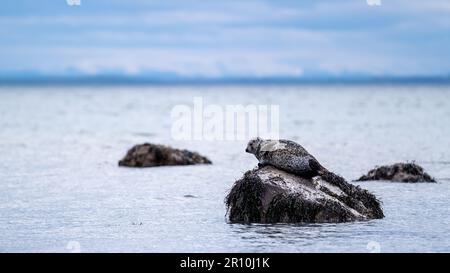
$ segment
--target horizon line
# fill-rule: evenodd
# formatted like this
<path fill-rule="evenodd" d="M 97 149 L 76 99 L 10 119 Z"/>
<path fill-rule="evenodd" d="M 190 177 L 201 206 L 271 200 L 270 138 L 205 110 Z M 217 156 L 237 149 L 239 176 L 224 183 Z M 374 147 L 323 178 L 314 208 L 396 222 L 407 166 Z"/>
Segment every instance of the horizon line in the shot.
<path fill-rule="evenodd" d="M 313 77 L 222 77 L 218 78 L 204 77 L 176 77 L 172 78 L 158 77 L 132 76 L 100 75 L 92 76 L 50 76 L 28 77 L 4 77 L 0 76 L 0 86 L 9 85 L 108 85 L 112 84 L 127 85 L 187 85 L 191 84 L 200 85 L 254 84 L 318 84 L 409 84 L 450 84 L 450 75 L 444 76 L 346 76 L 340 77 L 336 76 L 320 77 L 321 76 Z"/>

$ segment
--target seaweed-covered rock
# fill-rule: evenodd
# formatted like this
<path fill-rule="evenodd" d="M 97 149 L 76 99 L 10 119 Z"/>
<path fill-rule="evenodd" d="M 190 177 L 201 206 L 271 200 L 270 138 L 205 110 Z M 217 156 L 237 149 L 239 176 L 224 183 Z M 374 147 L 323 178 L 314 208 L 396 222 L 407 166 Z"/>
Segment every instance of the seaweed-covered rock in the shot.
<path fill-rule="evenodd" d="M 377 167 L 369 171 L 368 174 L 361 176 L 357 181 L 382 180 L 398 182 L 407 182 L 411 183 L 424 182 L 437 182 L 430 175 L 425 172 L 422 167 L 414 163 L 397 163 L 392 165 L 386 166 Z"/>
<path fill-rule="evenodd" d="M 186 150 L 181 150 L 162 145 L 145 143 L 145 144 L 136 145 L 129 150 L 124 158 L 119 161 L 119 166 L 134 167 L 151 167 L 160 166 L 183 165 L 206 164 L 211 164 L 211 161 L 207 158 L 197 153 Z"/>
<path fill-rule="evenodd" d="M 346 182 L 342 179 L 331 179 L 318 176 L 311 178 L 306 178 L 269 166 L 256 168 L 245 173 L 243 178 L 235 182 L 225 201 L 227 206 L 229 220 L 233 222 L 256 223 L 305 223 L 342 222 L 371 219 L 378 219 L 384 217 L 380 204 L 374 195 L 365 190 Z"/>

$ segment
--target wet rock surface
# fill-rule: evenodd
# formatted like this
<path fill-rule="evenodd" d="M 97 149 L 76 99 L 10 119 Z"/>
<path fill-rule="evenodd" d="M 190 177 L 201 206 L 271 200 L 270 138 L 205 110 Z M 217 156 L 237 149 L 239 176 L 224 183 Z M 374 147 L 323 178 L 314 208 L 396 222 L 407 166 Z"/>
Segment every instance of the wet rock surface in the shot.
<path fill-rule="evenodd" d="M 321 223 L 330 222 L 334 223 L 361 220 L 384 218 L 380 203 L 373 194 L 357 186 L 347 183 L 343 178 L 335 179 L 336 175 L 327 178 L 319 176 L 307 178 L 280 170 L 272 166 L 267 166 L 247 171 L 244 177 L 236 181 L 225 200 L 228 215 L 230 222 L 255 223 Z"/>
<path fill-rule="evenodd" d="M 435 179 L 425 172 L 422 167 L 414 163 L 396 163 L 396 164 L 377 167 L 371 170 L 365 175 L 361 176 L 357 181 L 361 181 L 382 180 L 396 182 L 414 183 L 423 182 L 436 182 Z"/>
<path fill-rule="evenodd" d="M 168 166 L 183 165 L 206 164 L 211 164 L 212 162 L 207 158 L 195 152 L 187 150 L 183 150 L 172 148 L 168 146 L 162 145 L 145 143 L 145 144 L 136 145 L 129 150 L 124 158 L 119 161 L 119 166 L 134 167 L 145 167 Z"/>

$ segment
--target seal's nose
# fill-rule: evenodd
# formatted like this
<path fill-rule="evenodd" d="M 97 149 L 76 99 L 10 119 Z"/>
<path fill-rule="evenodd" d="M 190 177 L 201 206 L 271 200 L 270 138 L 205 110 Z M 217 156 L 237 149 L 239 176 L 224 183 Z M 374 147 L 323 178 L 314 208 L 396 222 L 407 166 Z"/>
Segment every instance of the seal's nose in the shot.
<path fill-rule="evenodd" d="M 247 149 L 246 147 L 245 152 L 249 152 L 248 147 Z"/>

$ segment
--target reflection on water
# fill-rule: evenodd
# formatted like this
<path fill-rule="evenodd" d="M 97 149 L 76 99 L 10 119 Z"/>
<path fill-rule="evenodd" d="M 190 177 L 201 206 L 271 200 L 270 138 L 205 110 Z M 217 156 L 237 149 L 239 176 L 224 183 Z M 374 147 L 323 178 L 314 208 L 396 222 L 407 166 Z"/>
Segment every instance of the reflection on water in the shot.
<path fill-rule="evenodd" d="M 276 251 L 278 247 L 281 252 L 285 250 L 284 246 L 291 246 L 301 251 L 302 247 L 311 247 L 320 244 L 325 244 L 327 248 L 332 245 L 352 238 L 365 237 L 369 235 L 368 230 L 377 225 L 372 221 L 365 221 L 363 222 L 335 224 L 331 223 L 321 224 L 253 224 L 249 225 L 235 224 L 229 224 L 231 230 L 235 235 L 254 247 L 254 251 Z M 275 250 L 268 248 L 265 246 L 270 246 L 275 247 Z M 321 251 L 319 248 L 315 251 Z M 364 251 L 362 248 L 360 251 Z"/>

